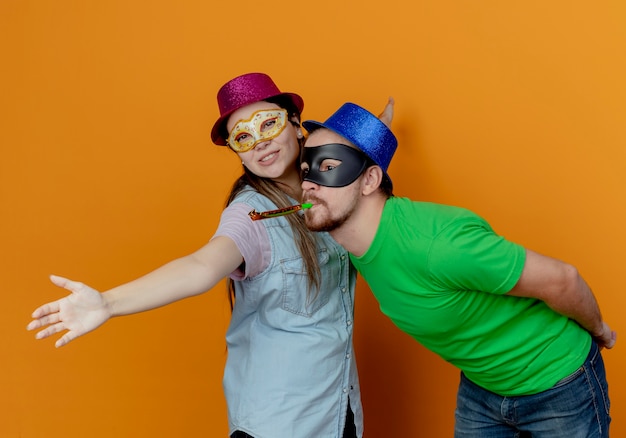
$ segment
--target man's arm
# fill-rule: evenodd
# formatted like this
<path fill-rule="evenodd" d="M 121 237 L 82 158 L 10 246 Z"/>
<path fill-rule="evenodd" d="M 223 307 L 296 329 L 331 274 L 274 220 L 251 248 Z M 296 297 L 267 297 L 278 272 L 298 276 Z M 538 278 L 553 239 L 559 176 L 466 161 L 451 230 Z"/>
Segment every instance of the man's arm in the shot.
<path fill-rule="evenodd" d="M 600 347 L 612 348 L 616 340 L 616 335 L 603 320 L 596 300 L 590 288 L 574 266 L 553 258 L 541 255 L 530 250 L 526 250 L 526 262 L 521 276 L 517 284 L 508 294 L 514 296 L 535 298 L 543 301 L 553 310 L 574 320 L 591 334 Z"/>

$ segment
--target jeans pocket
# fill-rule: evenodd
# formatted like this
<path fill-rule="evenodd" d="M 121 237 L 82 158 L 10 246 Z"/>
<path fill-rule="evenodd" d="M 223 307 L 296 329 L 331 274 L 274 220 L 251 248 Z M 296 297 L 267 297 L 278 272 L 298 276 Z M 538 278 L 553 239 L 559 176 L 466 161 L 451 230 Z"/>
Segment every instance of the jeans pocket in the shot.
<path fill-rule="evenodd" d="M 584 373 L 584 364 L 571 374 L 558 381 L 552 388 L 552 389 L 561 387 L 571 382 L 580 376 Z"/>
<path fill-rule="evenodd" d="M 604 403 L 606 414 L 609 414 L 610 410 L 610 399 L 608 393 L 608 385 L 606 377 L 606 372 L 602 356 L 599 349 L 589 362 L 591 374 L 590 378 L 593 378 L 596 386 Z"/>

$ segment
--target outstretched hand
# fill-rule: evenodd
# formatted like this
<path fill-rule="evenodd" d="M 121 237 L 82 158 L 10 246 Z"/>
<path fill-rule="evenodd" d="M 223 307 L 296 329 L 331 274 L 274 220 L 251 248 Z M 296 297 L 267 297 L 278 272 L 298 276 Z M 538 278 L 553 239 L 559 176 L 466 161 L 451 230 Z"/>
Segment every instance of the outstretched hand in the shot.
<path fill-rule="evenodd" d="M 33 330 L 44 328 L 36 334 L 36 339 L 42 339 L 63 331 L 68 330 L 55 344 L 57 348 L 63 346 L 76 338 L 97 328 L 111 317 L 110 311 L 101 293 L 81 283 L 54 275 L 49 278 L 54 284 L 71 292 L 68 296 L 53 302 L 48 303 L 36 309 L 32 314 L 33 320 L 27 325 L 27 330 Z"/>

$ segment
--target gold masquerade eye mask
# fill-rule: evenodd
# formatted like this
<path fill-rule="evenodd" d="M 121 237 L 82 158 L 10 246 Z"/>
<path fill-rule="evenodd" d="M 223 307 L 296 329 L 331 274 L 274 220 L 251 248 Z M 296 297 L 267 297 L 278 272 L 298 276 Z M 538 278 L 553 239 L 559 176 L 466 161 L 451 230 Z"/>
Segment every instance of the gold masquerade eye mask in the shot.
<path fill-rule="evenodd" d="M 236 152 L 245 152 L 251 150 L 261 142 L 270 140 L 280 135 L 286 126 L 287 118 L 287 111 L 283 109 L 272 109 L 270 110 L 260 110 L 253 113 L 250 119 L 246 120 L 239 120 L 232 129 L 227 140 L 228 146 Z"/>

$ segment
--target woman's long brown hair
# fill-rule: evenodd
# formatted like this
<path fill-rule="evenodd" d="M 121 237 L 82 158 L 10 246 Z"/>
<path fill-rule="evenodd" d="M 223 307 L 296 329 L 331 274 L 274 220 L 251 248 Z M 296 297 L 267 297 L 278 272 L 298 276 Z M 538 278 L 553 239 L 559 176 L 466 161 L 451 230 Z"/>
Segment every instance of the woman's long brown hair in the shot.
<path fill-rule="evenodd" d="M 292 214 L 283 217 L 289 222 L 293 232 L 296 245 L 302 257 L 308 280 L 307 298 L 310 298 L 311 290 L 319 290 L 321 273 L 317 257 L 317 248 L 315 236 L 306 227 L 303 216 L 299 214 Z M 246 188 L 250 187 L 273 202 L 278 208 L 289 207 L 292 203 L 279 183 L 271 179 L 259 177 L 245 167 L 243 175 L 236 180 L 232 187 L 225 206 L 229 206 L 236 196 Z M 288 111 L 290 115 L 290 122 L 299 127 L 300 114 L 295 107 L 291 106 L 289 101 L 268 99 L 268 101 L 277 104 Z M 229 299 L 232 311 L 235 298 L 234 280 L 228 278 Z M 300 149 L 303 145 L 305 139 L 300 139 Z M 299 168 L 299 160 L 295 165 Z M 317 293 L 311 298 L 314 299 Z"/>

